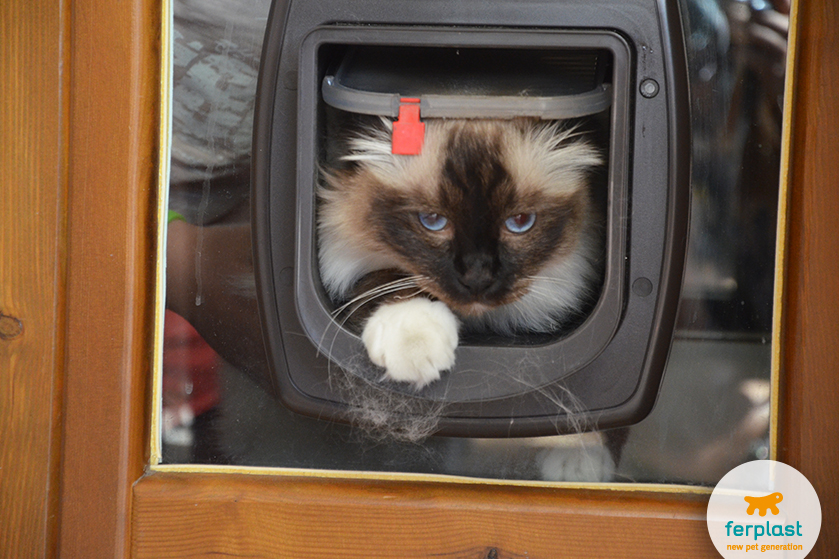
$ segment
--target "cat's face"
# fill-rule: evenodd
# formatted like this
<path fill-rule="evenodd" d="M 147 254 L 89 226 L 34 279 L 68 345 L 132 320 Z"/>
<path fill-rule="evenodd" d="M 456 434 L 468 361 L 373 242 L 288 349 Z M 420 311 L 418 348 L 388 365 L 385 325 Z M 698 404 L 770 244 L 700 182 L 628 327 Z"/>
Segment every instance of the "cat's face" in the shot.
<path fill-rule="evenodd" d="M 391 156 L 387 130 L 380 134 L 378 143 L 369 137 L 354 146 L 357 157 L 354 166 L 331 177 L 323 198 L 327 205 L 321 215 L 321 230 L 327 220 L 366 249 L 377 253 L 383 262 L 376 266 L 396 268 L 408 275 L 419 276 L 418 285 L 462 316 L 476 315 L 513 302 L 525 295 L 542 271 L 574 253 L 589 214 L 588 171 L 601 161 L 593 148 L 554 127 L 527 121 L 451 121 L 429 121 L 422 154 L 414 156 Z"/>

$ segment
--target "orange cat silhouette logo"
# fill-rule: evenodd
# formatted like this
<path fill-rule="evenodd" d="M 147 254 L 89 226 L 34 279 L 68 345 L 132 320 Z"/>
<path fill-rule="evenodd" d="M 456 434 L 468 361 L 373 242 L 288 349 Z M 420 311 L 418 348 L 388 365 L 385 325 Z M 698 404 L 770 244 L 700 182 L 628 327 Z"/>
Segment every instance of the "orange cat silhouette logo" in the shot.
<path fill-rule="evenodd" d="M 748 515 L 752 515 L 757 508 L 760 516 L 765 516 L 767 510 L 771 510 L 773 515 L 778 515 L 780 511 L 777 504 L 783 500 L 783 494 L 779 492 L 776 492 L 765 496 L 759 497 L 746 496 L 744 499 L 749 505 L 746 511 Z"/>

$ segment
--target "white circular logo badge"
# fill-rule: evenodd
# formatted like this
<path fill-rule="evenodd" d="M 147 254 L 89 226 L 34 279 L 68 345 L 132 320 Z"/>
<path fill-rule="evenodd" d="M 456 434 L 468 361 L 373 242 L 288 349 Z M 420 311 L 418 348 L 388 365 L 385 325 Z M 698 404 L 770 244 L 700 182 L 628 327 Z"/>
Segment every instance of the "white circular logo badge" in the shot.
<path fill-rule="evenodd" d="M 821 526 L 821 511 L 819 499 L 812 485 L 801 473 L 791 466 L 771 460 L 759 460 L 743 464 L 733 469 L 720 480 L 710 498 L 707 511 L 707 524 L 710 536 L 717 550 L 725 559 L 749 557 L 797 559 L 805 557 L 815 545 Z"/>

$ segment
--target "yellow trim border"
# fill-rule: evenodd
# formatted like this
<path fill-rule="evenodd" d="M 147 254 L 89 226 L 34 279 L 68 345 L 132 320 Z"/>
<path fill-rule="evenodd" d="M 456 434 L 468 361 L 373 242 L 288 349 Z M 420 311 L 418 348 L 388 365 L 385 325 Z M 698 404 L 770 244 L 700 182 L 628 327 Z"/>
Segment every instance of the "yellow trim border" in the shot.
<path fill-rule="evenodd" d="M 797 78 L 797 66 L 799 35 L 799 0 L 792 0 L 790 8 L 790 17 L 785 75 L 779 184 L 778 211 L 776 230 L 776 246 L 773 302 L 771 371 L 770 376 L 770 448 L 769 459 L 778 460 L 780 407 L 780 388 L 782 368 L 784 333 L 783 329 L 785 282 L 787 262 L 788 207 L 789 203 L 791 164 L 791 148 L 793 129 L 793 111 Z"/>
<path fill-rule="evenodd" d="M 162 366 L 164 317 L 168 195 L 172 133 L 172 42 L 173 12 L 171 0 L 163 0 L 162 5 L 161 56 L 160 117 L 157 225 L 158 253 L 156 260 L 156 276 L 150 429 L 150 472 L 228 474 L 335 479 L 449 483 L 473 485 L 576 489 L 614 491 L 631 491 L 710 495 L 712 487 L 672 484 L 638 483 L 582 483 L 492 479 L 439 474 L 414 474 L 387 472 L 299 469 L 274 467 L 229 466 L 182 464 L 162 464 Z M 785 79 L 782 133 L 778 218 L 777 222 L 772 331 L 770 426 L 770 459 L 776 460 L 778 455 L 779 394 L 783 352 L 783 306 L 787 252 L 788 209 L 792 130 L 792 115 L 794 103 L 798 46 L 798 0 L 792 0 Z"/>
<path fill-rule="evenodd" d="M 168 208 L 172 130 L 173 49 L 172 45 L 173 9 L 172 0 L 163 0 L 162 4 L 160 109 L 159 152 L 158 170 L 157 241 L 158 253 L 155 259 L 155 305 L 154 310 L 151 396 L 149 461 L 151 466 L 157 466 L 162 460 L 162 374 L 165 306 L 166 256 L 168 225 Z"/>
<path fill-rule="evenodd" d="M 713 487 L 670 484 L 640 483 L 629 482 L 623 483 L 605 483 L 555 482 L 544 481 L 480 478 L 443 474 L 416 474 L 392 472 L 325 470 L 246 466 L 175 464 L 158 464 L 150 468 L 151 472 L 170 473 L 216 474 L 228 474 L 327 479 L 437 483 L 465 485 L 506 486 L 540 488 L 596 490 L 625 492 L 629 491 L 710 495 Z"/>

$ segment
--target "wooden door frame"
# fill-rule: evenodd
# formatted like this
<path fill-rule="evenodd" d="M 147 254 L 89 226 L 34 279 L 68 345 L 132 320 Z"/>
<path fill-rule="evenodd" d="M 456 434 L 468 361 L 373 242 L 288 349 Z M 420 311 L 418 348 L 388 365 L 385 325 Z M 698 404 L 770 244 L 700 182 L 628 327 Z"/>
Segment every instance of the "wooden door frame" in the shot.
<path fill-rule="evenodd" d="M 60 417 L 64 337 L 65 252 L 66 132 L 67 77 L 61 70 L 67 36 L 65 2 L 12 0 L 0 3 L 0 89 L 0 257 L 0 450 L 0 554 L 16 557 L 52 555 L 56 545 L 60 454 Z"/>
<path fill-rule="evenodd" d="M 221 554 L 275 557 L 408 557 L 433 555 L 486 557 L 495 548 L 499 556 L 562 557 L 715 557 L 704 523 L 705 496 L 681 492 L 593 490 L 451 483 L 225 474 L 147 473 L 149 384 L 152 355 L 158 146 L 160 6 L 155 0 L 8 1 L 2 6 L 2 30 L 13 46 L 3 55 L 2 84 L 14 84 L 11 109 L 0 109 L 6 148 L 0 172 L 12 195 L 0 203 L 0 254 L 12 264 L 0 268 L 0 311 L 10 329 L 0 340 L 0 432 L 7 434 L 2 447 L 0 549 L 23 556 L 102 557 L 176 557 Z M 839 296 L 839 236 L 832 230 L 839 211 L 839 106 L 833 85 L 839 86 L 839 9 L 832 0 L 801 1 L 791 149 L 787 229 L 778 453 L 810 479 L 821 498 L 824 523 L 813 557 L 828 556 L 839 543 L 839 533 L 831 528 L 839 517 L 839 440 L 839 407 L 831 400 L 839 391 Z"/>

